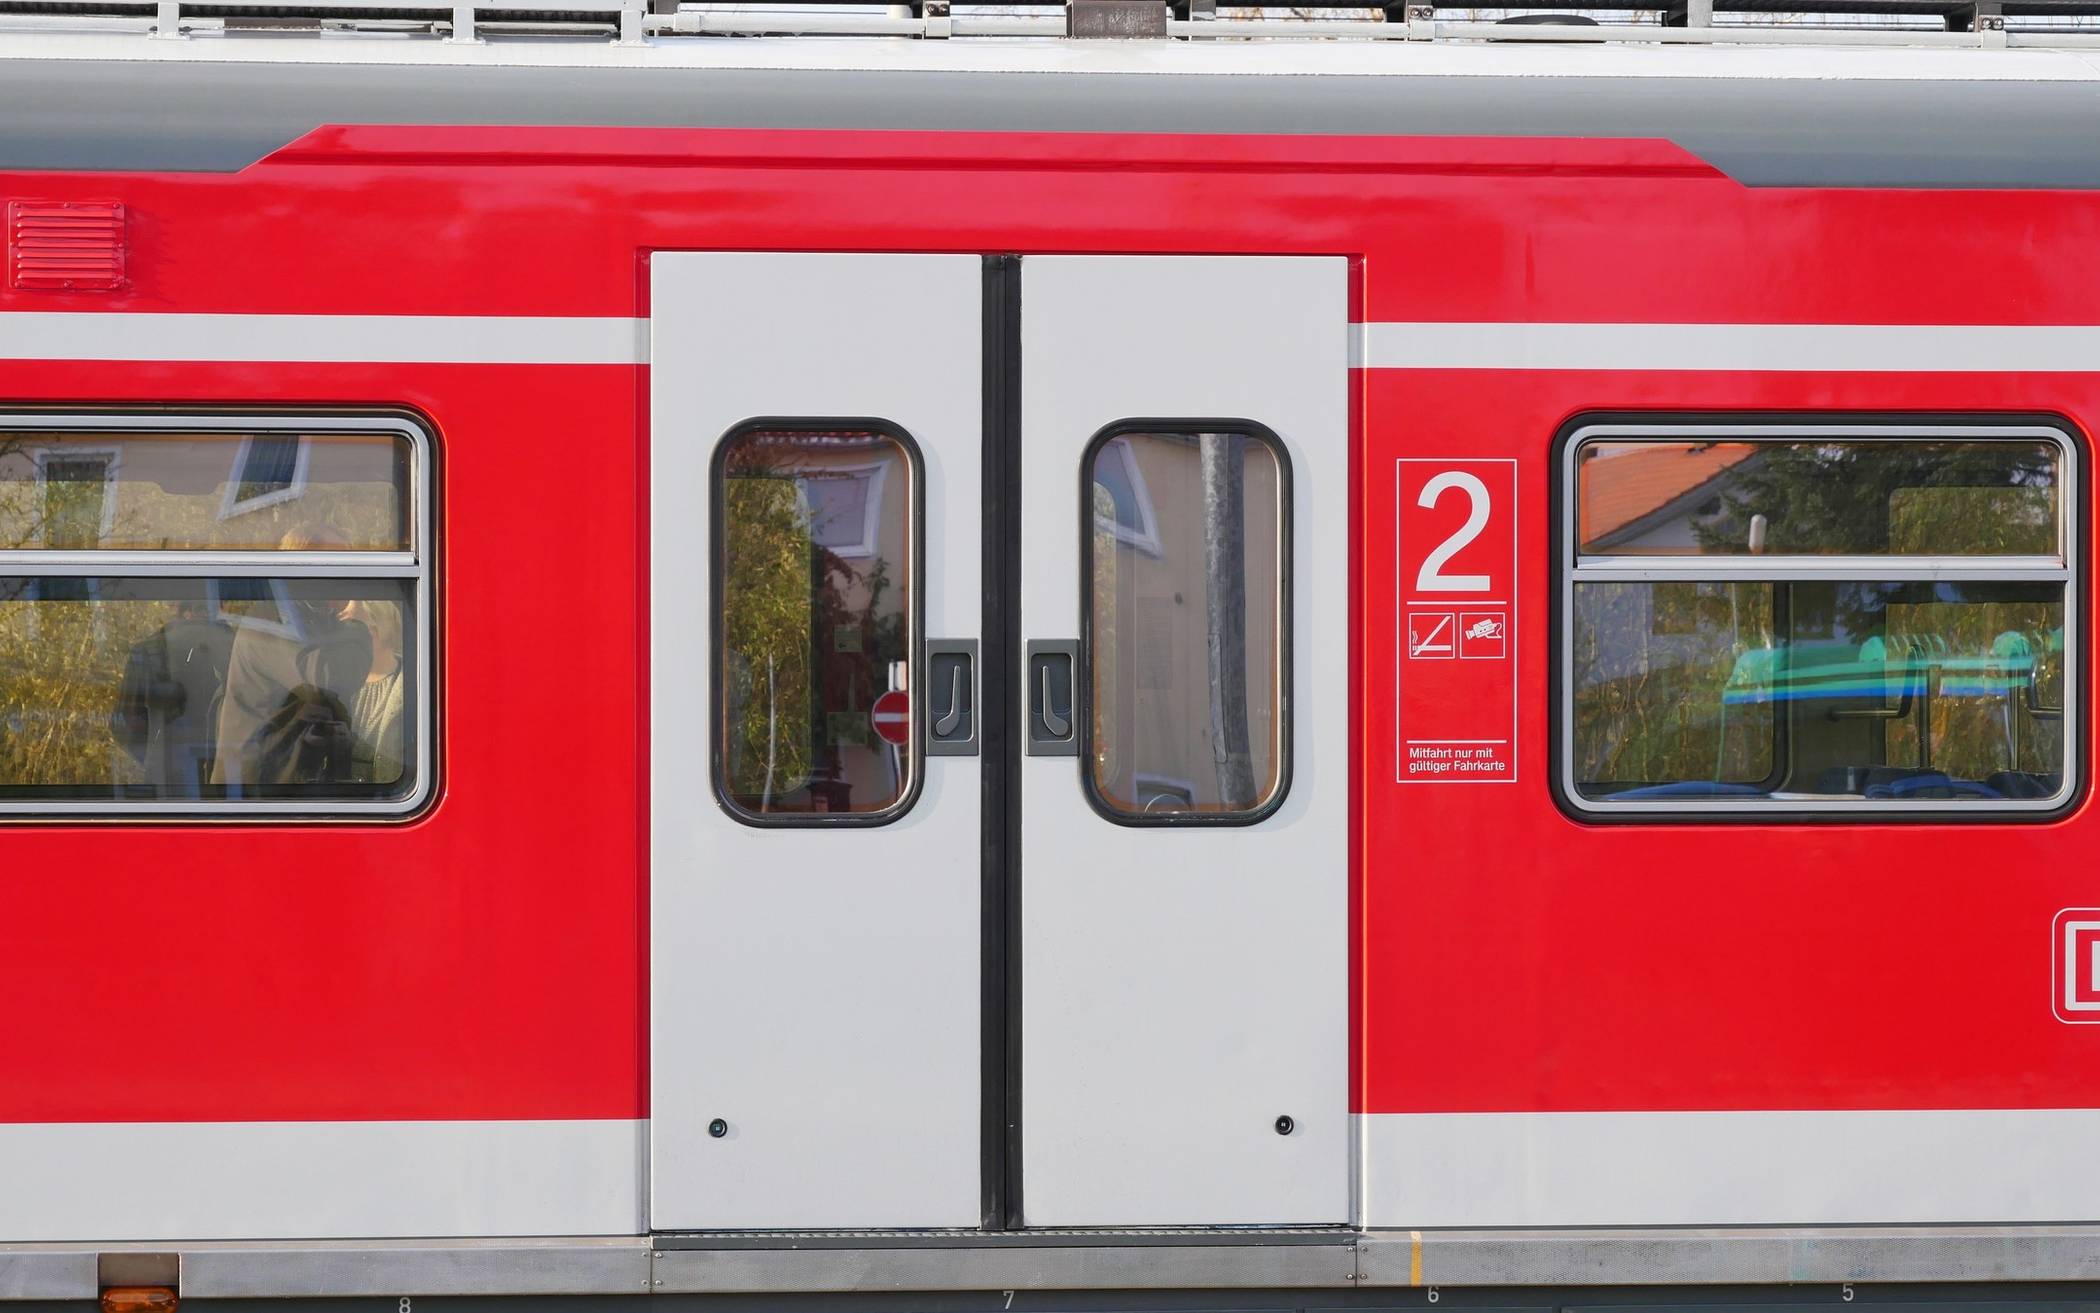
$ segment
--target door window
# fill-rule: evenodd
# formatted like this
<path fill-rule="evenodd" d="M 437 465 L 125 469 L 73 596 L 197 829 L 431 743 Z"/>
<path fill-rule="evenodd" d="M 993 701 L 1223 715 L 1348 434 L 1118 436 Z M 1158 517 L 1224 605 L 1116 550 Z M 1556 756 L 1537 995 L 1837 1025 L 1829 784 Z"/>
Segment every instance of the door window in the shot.
<path fill-rule="evenodd" d="M 742 424 L 725 437 L 717 454 L 715 484 L 717 615 L 714 767 L 718 797 L 734 817 L 755 824 L 879 823 L 909 808 L 918 781 L 917 711 L 909 705 L 918 650 L 918 457 L 908 435 L 874 421 L 766 421 Z"/>
<path fill-rule="evenodd" d="M 1288 786 L 1289 468 L 1280 443 L 1268 429 L 1241 421 L 1178 425 L 1139 422 L 1113 426 L 1094 441 L 1085 456 L 1084 533 L 1086 733 L 1084 778 L 1095 809 L 1124 824 L 1251 823 L 1276 808 Z"/>

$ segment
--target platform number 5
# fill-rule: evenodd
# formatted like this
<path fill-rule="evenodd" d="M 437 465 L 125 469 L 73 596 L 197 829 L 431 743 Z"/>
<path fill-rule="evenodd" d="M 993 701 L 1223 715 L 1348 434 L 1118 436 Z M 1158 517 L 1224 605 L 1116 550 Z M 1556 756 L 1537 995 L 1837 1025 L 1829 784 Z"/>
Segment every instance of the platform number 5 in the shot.
<path fill-rule="evenodd" d="M 1431 478 L 1422 489 L 1416 503 L 1423 509 L 1433 508 L 1447 491 L 1456 490 L 1464 493 L 1470 502 L 1470 511 L 1464 524 L 1430 553 L 1422 563 L 1415 582 L 1416 592 L 1486 592 L 1491 586 L 1488 576 L 1473 574 L 1444 574 L 1441 568 L 1476 538 L 1488 523 L 1491 507 L 1490 491 L 1480 478 L 1464 471 L 1448 470 Z"/>

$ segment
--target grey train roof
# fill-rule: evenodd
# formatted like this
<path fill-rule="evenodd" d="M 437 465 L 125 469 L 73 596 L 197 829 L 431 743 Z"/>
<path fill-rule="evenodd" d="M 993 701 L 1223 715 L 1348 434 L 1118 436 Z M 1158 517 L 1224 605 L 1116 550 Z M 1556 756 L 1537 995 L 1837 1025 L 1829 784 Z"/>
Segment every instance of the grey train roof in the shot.
<path fill-rule="evenodd" d="M 819 60 L 795 67 L 778 51 L 794 38 L 694 39 L 764 58 L 649 63 L 648 51 L 536 63 L 490 57 L 422 60 L 214 57 L 209 40 L 150 44 L 196 48 L 110 58 L 82 56 L 147 36 L 88 36 L 48 58 L 34 37 L 0 36 L 0 169 L 229 171 L 243 168 L 321 124 L 591 125 L 1121 132 L 1457 135 L 1667 139 L 1746 185 L 1965 188 L 2100 188 L 2100 54 L 2000 50 L 1868 52 L 1798 49 L 1507 50 L 1428 59 L 1395 44 L 1352 53 L 1306 46 L 1266 59 L 1252 43 L 1184 73 L 1171 52 L 1138 61 L 1123 43 L 1054 42 L 995 61 L 959 49 L 951 67 L 940 66 L 949 42 L 917 42 L 909 59 Z M 1077 45 L 1126 47 L 1098 60 L 1100 71 L 1072 70 Z M 1935 63 L 1957 53 L 1968 65 Z"/>

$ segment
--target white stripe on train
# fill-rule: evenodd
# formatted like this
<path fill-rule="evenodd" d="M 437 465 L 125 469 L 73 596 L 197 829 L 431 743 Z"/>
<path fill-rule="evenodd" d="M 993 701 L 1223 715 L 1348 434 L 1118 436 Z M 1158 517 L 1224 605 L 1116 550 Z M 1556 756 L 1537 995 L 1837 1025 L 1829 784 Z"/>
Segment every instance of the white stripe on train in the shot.
<path fill-rule="evenodd" d="M 628 365 L 647 362 L 648 320 L 622 317 L 575 317 L 15 312 L 0 314 L 0 359 L 71 361 L 512 364 L 527 365 Z"/>
<path fill-rule="evenodd" d="M 10 1242 L 148 1239 L 270 1239 L 634 1235 L 644 1230 L 646 1120 L 580 1120 L 0 1123 L 0 1237 Z"/>
<path fill-rule="evenodd" d="M 2100 1109 L 1969 1109 L 1377 1114 L 1357 1118 L 1367 1185 L 1365 1224 L 1372 1227 L 1574 1227 L 2067 1222 L 2100 1215 Z"/>
<path fill-rule="evenodd" d="M 1678 1226 L 2065 1222 L 2100 1213 L 2100 1181 L 2091 1170 L 2100 1142 L 2100 1109 L 1374 1114 L 1355 1117 L 1368 1182 L 1361 1223 L 1374 1228 Z M 0 1124 L 0 1161 L 8 1164 L 7 1190 L 0 1192 L 0 1233 L 10 1241 L 642 1234 L 646 1229 L 646 1121 L 580 1121 Z M 975 1140 L 975 1122 L 955 1132 Z"/>
<path fill-rule="evenodd" d="M 1372 322 L 1358 326 L 1353 364 L 1375 368 L 1447 369 L 1813 372 L 2093 372 L 2100 369 L 2100 326 L 1778 324 L 1423 323 Z"/>
<path fill-rule="evenodd" d="M 1370 322 L 1353 326 L 1350 365 L 1382 369 L 1608 370 L 1963 373 L 1978 372 L 2100 372 L 2100 326 L 1779 324 L 1457 323 Z M 648 363 L 649 320 L 626 317 L 445 316 L 0 312 L 0 360 L 75 361 L 631 365 Z"/>

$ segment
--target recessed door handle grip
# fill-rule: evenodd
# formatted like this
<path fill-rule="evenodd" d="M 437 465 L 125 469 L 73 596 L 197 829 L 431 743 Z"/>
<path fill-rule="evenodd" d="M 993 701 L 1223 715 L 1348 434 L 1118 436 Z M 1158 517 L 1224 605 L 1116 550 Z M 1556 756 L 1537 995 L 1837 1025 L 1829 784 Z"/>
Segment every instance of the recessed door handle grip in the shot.
<path fill-rule="evenodd" d="M 1041 666 L 1042 688 L 1041 716 L 1044 727 L 1054 738 L 1061 740 L 1070 736 L 1072 725 L 1067 715 L 1060 715 L 1055 709 L 1052 697 L 1052 662 L 1047 661 Z"/>
<path fill-rule="evenodd" d="M 1080 645 L 1076 640 L 1030 639 L 1026 645 L 1025 663 L 1019 672 L 1025 692 L 1025 752 L 1032 757 L 1071 757 L 1079 754 L 1077 727 L 1080 716 L 1076 675 L 1080 662 Z"/>
<path fill-rule="evenodd" d="M 937 719 L 934 728 L 936 735 L 944 738 L 952 734 L 960 724 L 962 713 L 963 683 L 964 667 L 958 662 L 952 673 L 950 709 Z"/>

